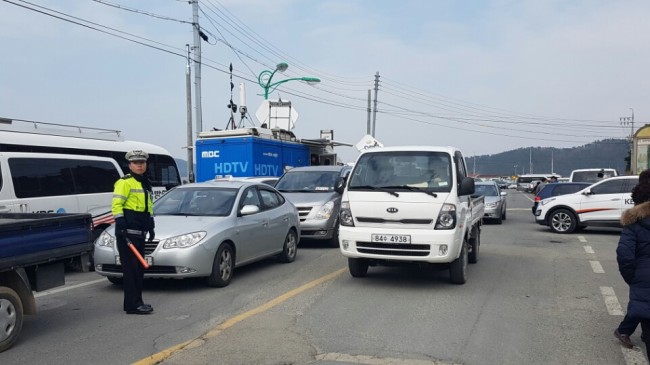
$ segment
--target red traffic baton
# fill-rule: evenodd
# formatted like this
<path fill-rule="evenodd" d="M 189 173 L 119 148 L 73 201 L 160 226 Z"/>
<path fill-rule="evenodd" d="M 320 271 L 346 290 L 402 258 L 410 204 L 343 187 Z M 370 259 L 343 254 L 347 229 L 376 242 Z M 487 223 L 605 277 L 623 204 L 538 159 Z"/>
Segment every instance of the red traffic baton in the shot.
<path fill-rule="evenodd" d="M 149 265 L 139 252 L 135 246 L 133 244 L 130 239 L 127 238 L 127 244 L 130 249 L 145 269 L 149 269 Z"/>

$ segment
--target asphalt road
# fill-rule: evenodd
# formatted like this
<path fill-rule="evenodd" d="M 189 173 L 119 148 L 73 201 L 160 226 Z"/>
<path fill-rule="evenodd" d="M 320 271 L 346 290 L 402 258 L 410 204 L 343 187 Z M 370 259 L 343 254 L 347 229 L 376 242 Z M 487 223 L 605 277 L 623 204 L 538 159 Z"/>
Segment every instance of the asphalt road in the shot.
<path fill-rule="evenodd" d="M 615 251 L 620 229 L 587 229 L 577 234 L 559 235 L 535 223 L 530 212 L 530 195 L 509 190 L 507 220 L 500 225 L 484 224 L 479 262 L 470 266 L 466 285 L 449 284 L 447 271 L 413 267 L 371 267 L 366 278 L 352 278 L 347 271 L 347 262 L 338 251 L 314 242 L 301 242 L 296 262 L 286 265 L 270 259 L 236 271 L 231 286 L 219 289 L 206 287 L 201 280 L 146 280 L 144 298 L 155 307 L 155 314 L 146 316 L 127 315 L 121 310 L 122 290 L 94 273 L 70 273 L 65 287 L 38 295 L 39 315 L 26 317 L 21 337 L 12 349 L 0 354 L 0 364 L 157 364 L 417 364 L 599 364 L 608 365 L 647 364 L 641 348 L 623 349 L 612 335 L 626 307 L 628 290 L 617 270 Z M 639 345 L 640 329 L 631 339 Z"/>

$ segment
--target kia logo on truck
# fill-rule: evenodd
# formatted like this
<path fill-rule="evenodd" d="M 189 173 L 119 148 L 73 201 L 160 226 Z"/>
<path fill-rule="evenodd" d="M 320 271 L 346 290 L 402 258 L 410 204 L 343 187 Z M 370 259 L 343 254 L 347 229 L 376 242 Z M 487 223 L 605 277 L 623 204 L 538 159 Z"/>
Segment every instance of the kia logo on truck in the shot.
<path fill-rule="evenodd" d="M 397 213 L 398 211 L 398 209 L 393 207 L 390 207 L 385 210 L 389 213 Z"/>

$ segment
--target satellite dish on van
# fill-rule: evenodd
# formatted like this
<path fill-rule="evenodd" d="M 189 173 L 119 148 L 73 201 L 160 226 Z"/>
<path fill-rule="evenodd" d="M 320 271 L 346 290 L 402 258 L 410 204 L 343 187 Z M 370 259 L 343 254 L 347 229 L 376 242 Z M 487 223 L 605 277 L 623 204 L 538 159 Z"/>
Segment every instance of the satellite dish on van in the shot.
<path fill-rule="evenodd" d="M 384 147 L 384 145 L 377 140 L 372 136 L 368 134 L 363 137 L 355 146 L 356 147 L 358 151 L 362 152 L 370 148 L 379 147 Z"/>

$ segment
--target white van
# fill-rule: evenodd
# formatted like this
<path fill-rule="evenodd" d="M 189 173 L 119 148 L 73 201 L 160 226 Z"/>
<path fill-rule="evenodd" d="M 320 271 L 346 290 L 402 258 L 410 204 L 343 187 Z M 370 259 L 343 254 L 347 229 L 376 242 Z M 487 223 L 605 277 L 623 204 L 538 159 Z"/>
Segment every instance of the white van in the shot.
<path fill-rule="evenodd" d="M 339 238 L 341 254 L 348 258 L 349 273 L 354 277 L 366 276 L 369 266 L 413 263 L 442 265 L 450 270 L 450 282 L 458 284 L 465 284 L 467 263 L 476 263 L 478 259 L 481 226 L 484 213 L 484 200 L 483 196 L 471 197 L 475 190 L 474 180 L 467 176 L 466 164 L 460 150 L 451 147 L 415 146 L 383 147 L 365 150 L 358 158 L 344 188 L 339 216 Z"/>
<path fill-rule="evenodd" d="M 569 180 L 571 182 L 584 182 L 595 183 L 608 178 L 618 176 L 617 170 L 610 168 L 589 168 L 587 169 L 577 169 L 572 171 Z"/>
<path fill-rule="evenodd" d="M 0 152 L 0 212 L 66 213 L 91 213 L 93 221 L 93 233 L 95 237 L 113 222 L 111 203 L 114 183 L 124 174 L 114 159 L 102 157 L 45 153 Z"/>

